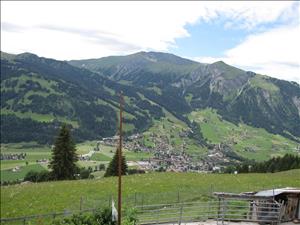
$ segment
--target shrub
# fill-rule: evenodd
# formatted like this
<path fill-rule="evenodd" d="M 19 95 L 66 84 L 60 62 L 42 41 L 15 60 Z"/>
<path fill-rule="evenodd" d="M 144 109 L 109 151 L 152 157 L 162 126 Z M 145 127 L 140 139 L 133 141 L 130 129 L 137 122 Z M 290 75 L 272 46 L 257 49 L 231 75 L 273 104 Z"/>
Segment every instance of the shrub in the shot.
<path fill-rule="evenodd" d="M 103 209 L 94 213 L 85 213 L 75 214 L 68 218 L 64 218 L 56 219 L 52 221 L 52 225 L 105 225 L 116 225 L 117 223 L 112 221 L 112 212 L 110 208 L 105 208 Z M 125 216 L 122 220 L 122 224 L 125 225 L 134 225 L 137 223 L 136 210 L 134 209 L 128 209 L 130 210 L 125 210 Z"/>
<path fill-rule="evenodd" d="M 121 222 L 124 222 L 121 224 L 126 225 L 133 225 L 137 224 L 138 221 L 137 216 L 137 210 L 134 208 L 129 208 L 131 209 L 127 209 L 125 212 L 125 219 Z"/>
<path fill-rule="evenodd" d="M 52 225 L 100 225 L 116 225 L 116 222 L 112 222 L 112 214 L 110 209 L 106 208 L 104 209 L 96 212 L 92 214 L 88 213 L 85 213 L 75 214 L 68 218 L 57 219 L 52 221 Z"/>
<path fill-rule="evenodd" d="M 37 171 L 30 171 L 25 175 L 24 180 L 25 181 L 38 182 L 42 182 L 51 180 L 51 176 L 49 171 L 44 170 L 39 172 Z"/>
<path fill-rule="evenodd" d="M 99 169 L 100 171 L 105 170 L 105 165 L 104 164 L 100 164 L 99 167 Z"/>
<path fill-rule="evenodd" d="M 31 171 L 27 172 L 27 173 L 24 178 L 24 181 L 38 182 L 37 181 L 38 172 L 34 171 Z"/>
<path fill-rule="evenodd" d="M 93 225 L 97 224 L 95 219 L 93 215 L 89 214 L 75 214 L 71 216 L 73 217 L 68 218 L 58 219 L 52 221 L 52 225 Z"/>
<path fill-rule="evenodd" d="M 37 182 L 42 182 L 51 180 L 51 176 L 50 172 L 45 170 L 45 171 L 38 172 L 37 177 Z"/>
<path fill-rule="evenodd" d="M 89 169 L 83 168 L 81 168 L 80 171 L 80 177 L 81 179 L 85 179 L 89 178 L 90 174 L 91 173 Z"/>
<path fill-rule="evenodd" d="M 129 175 L 134 174 L 143 174 L 146 172 L 144 170 L 138 169 L 129 169 L 128 172 Z"/>
<path fill-rule="evenodd" d="M 96 212 L 94 216 L 96 221 L 97 221 L 97 224 L 104 225 L 116 225 L 116 222 L 113 222 L 112 219 L 112 212 L 110 208 L 105 208 L 99 212 Z"/>

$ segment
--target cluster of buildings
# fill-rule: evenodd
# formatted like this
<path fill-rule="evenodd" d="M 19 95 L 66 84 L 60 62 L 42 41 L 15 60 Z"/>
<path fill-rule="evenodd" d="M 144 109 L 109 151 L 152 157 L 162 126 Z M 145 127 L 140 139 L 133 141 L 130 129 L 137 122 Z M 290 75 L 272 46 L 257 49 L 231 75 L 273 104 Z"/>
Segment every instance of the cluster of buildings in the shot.
<path fill-rule="evenodd" d="M 137 151 L 144 152 L 148 152 L 152 153 L 152 157 L 144 161 L 138 162 L 140 168 L 147 171 L 164 171 L 185 172 L 189 171 L 196 172 L 217 172 L 221 171 L 223 165 L 225 165 L 235 160 L 228 156 L 227 152 L 231 152 L 227 145 L 220 144 L 211 146 L 206 155 L 200 158 L 199 155 L 195 156 L 188 154 L 186 150 L 186 144 L 184 141 L 180 149 L 176 149 L 170 142 L 168 136 L 152 133 L 147 137 L 151 143 L 154 143 L 153 146 L 147 146 L 145 142 L 143 134 L 138 133 L 130 136 L 125 139 L 123 143 L 124 148 L 137 152 Z M 100 141 L 98 143 L 111 146 L 117 146 L 119 140 L 119 136 L 114 136 L 112 137 L 104 138 Z M 89 155 L 81 156 L 81 160 L 87 160 L 91 157 Z M 185 137 L 188 133 L 183 133 L 179 135 Z M 99 150 L 101 145 L 97 144 Z"/>
<path fill-rule="evenodd" d="M 3 160 L 24 160 L 26 157 L 26 153 L 19 153 L 11 154 L 13 153 L 3 154 L 1 152 L 0 157 L 0 159 Z"/>

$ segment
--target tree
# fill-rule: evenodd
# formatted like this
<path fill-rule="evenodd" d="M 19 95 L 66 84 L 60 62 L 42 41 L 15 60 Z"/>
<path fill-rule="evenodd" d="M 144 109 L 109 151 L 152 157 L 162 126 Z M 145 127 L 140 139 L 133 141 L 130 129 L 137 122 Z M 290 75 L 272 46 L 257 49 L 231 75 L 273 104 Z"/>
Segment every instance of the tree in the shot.
<path fill-rule="evenodd" d="M 104 176 L 106 177 L 113 176 L 118 176 L 118 161 L 119 153 L 118 148 L 113 157 L 113 158 L 109 164 L 109 166 L 108 166 Z M 121 172 L 122 175 L 126 175 L 128 168 L 126 161 L 125 156 L 122 156 L 122 160 Z"/>
<path fill-rule="evenodd" d="M 52 169 L 52 175 L 55 180 L 60 180 L 73 179 L 75 178 L 75 174 L 78 169 L 75 163 L 78 161 L 78 157 L 76 153 L 75 145 L 72 140 L 69 129 L 68 129 L 66 125 L 64 124 L 61 128 L 57 138 L 55 142 L 55 145 L 52 151 L 52 159 L 50 163 L 49 168 Z"/>

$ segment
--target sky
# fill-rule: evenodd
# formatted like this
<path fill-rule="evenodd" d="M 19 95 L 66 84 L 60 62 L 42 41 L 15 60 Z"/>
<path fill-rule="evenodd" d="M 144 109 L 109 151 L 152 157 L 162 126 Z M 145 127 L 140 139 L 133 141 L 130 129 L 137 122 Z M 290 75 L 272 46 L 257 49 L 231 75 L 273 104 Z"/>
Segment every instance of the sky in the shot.
<path fill-rule="evenodd" d="M 113 55 L 126 55 L 141 51 L 158 51 L 170 53 L 204 63 L 210 63 L 222 60 L 226 63 L 242 69 L 286 80 L 300 82 L 300 2 L 294 1 L 245 1 L 241 2 L 235 1 L 173 1 L 153 1 L 135 1 L 129 2 L 103 1 L 1 1 L 1 51 L 15 54 L 30 52 L 40 56 L 62 60 L 97 58 Z"/>

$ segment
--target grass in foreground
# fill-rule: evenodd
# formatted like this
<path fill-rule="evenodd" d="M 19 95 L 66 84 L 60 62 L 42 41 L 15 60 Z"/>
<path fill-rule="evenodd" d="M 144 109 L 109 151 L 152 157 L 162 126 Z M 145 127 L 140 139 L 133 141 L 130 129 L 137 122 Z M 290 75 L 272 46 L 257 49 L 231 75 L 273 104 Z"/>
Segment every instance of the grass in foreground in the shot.
<path fill-rule="evenodd" d="M 295 178 L 300 177 L 300 169 L 271 174 L 240 174 L 236 175 L 230 174 L 209 174 L 187 173 L 152 173 L 140 175 L 123 176 L 123 187 L 124 205 L 132 205 L 136 198 L 138 204 L 149 204 L 175 202 L 178 197 L 178 191 L 180 196 L 180 201 L 194 201 L 200 199 L 214 191 L 238 192 L 251 191 L 281 187 L 300 187 L 300 180 Z M 1 217 L 3 218 L 45 213 L 63 211 L 67 209 L 79 209 L 80 197 L 86 199 L 102 201 L 106 206 L 111 195 L 116 196 L 117 190 L 117 177 L 112 177 L 96 180 L 65 181 L 9 186 L 1 187 Z M 93 206 L 92 202 L 86 202 L 91 204 L 88 206 Z"/>

